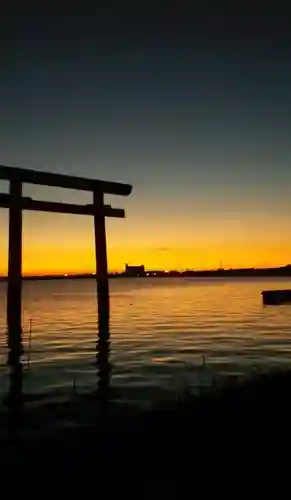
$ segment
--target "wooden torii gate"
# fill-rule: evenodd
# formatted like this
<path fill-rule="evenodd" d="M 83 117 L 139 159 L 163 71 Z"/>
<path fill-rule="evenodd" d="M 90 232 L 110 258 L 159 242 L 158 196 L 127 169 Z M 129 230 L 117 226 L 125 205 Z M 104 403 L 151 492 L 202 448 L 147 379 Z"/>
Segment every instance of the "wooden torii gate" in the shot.
<path fill-rule="evenodd" d="M 19 369 L 22 350 L 22 320 L 21 316 L 22 304 L 22 210 L 29 210 L 94 216 L 95 244 L 96 271 L 98 306 L 99 328 L 99 337 L 103 326 L 104 331 L 108 330 L 109 306 L 109 294 L 107 260 L 106 240 L 105 217 L 125 218 L 125 213 L 123 209 L 117 209 L 104 204 L 104 194 L 127 196 L 131 193 L 132 189 L 131 185 L 52 173 L 5 166 L 0 166 L 0 179 L 9 181 L 9 194 L 0 194 L 0 207 L 9 208 L 9 247 L 8 270 L 7 305 L 7 319 L 8 347 L 9 351 L 8 360 L 11 370 L 15 373 Z M 92 192 L 93 196 L 93 204 L 83 205 L 35 200 L 22 196 L 22 183 L 42 185 Z"/>

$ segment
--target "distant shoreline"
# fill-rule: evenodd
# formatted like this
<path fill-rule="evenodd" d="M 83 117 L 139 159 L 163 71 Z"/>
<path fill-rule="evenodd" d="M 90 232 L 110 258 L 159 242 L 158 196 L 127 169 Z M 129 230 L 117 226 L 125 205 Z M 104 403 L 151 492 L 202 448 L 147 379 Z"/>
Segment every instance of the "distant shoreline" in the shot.
<path fill-rule="evenodd" d="M 154 271 L 150 270 L 146 271 L 144 275 L 139 275 L 139 276 L 128 274 L 124 272 L 120 273 L 108 273 L 109 278 L 119 279 L 123 278 L 132 279 L 163 278 L 183 278 L 188 277 L 195 278 L 218 277 L 227 277 L 231 278 L 240 277 L 291 277 L 291 265 L 290 265 L 278 268 L 253 268 L 231 269 L 206 270 L 194 271 L 190 270 L 184 271 Z M 96 275 L 91 273 L 87 273 L 85 274 L 48 275 L 32 276 L 23 276 L 23 281 L 59 280 L 96 279 Z M 3 275 L 0 280 L 5 282 L 9 279 Z"/>

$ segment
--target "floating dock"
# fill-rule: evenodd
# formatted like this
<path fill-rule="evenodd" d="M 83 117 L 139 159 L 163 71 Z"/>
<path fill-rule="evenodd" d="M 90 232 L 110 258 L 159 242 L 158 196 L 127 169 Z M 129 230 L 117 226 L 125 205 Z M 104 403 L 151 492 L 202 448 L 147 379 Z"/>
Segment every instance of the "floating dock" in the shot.
<path fill-rule="evenodd" d="M 291 304 L 291 289 L 286 289 L 288 290 L 269 290 L 263 291 L 261 292 L 263 300 L 264 305 L 279 305 L 289 303 Z"/>

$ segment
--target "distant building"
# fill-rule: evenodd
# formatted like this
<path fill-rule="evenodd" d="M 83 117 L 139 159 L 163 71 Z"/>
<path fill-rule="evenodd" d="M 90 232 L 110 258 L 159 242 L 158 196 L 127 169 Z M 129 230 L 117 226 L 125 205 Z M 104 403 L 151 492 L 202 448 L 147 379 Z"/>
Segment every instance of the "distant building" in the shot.
<path fill-rule="evenodd" d="M 129 276 L 134 277 L 144 276 L 145 274 L 145 269 L 144 265 L 135 266 L 131 266 L 127 264 L 125 266 L 125 274 Z"/>

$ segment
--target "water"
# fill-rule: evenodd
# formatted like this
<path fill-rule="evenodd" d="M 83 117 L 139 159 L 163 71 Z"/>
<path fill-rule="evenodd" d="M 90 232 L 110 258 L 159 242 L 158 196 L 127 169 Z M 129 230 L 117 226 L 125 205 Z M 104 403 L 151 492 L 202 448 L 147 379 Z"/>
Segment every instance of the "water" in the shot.
<path fill-rule="evenodd" d="M 291 288 L 291 279 L 168 279 L 115 279 L 110 282 L 111 302 L 111 344 L 110 348 L 111 382 L 116 397 L 122 400 L 130 400 L 141 404 L 152 399 L 175 394 L 184 390 L 192 390 L 216 374 L 234 373 L 239 374 L 247 373 L 255 367 L 268 370 L 275 367 L 289 366 L 291 346 L 291 306 L 263 307 L 260 293 L 262 289 Z M 72 391 L 74 380 L 78 392 L 95 389 L 97 381 L 95 352 L 97 331 L 95 285 L 94 280 L 71 281 L 24 282 L 23 326 L 24 334 L 24 390 L 28 393 L 41 393 L 65 395 Z M 0 282 L 0 361 L 1 367 L 0 390 L 2 396 L 7 390 L 5 303 L 6 284 Z M 30 317 L 32 320 L 32 343 L 29 368 L 27 362 Z M 203 356 L 206 365 L 201 369 Z"/>

